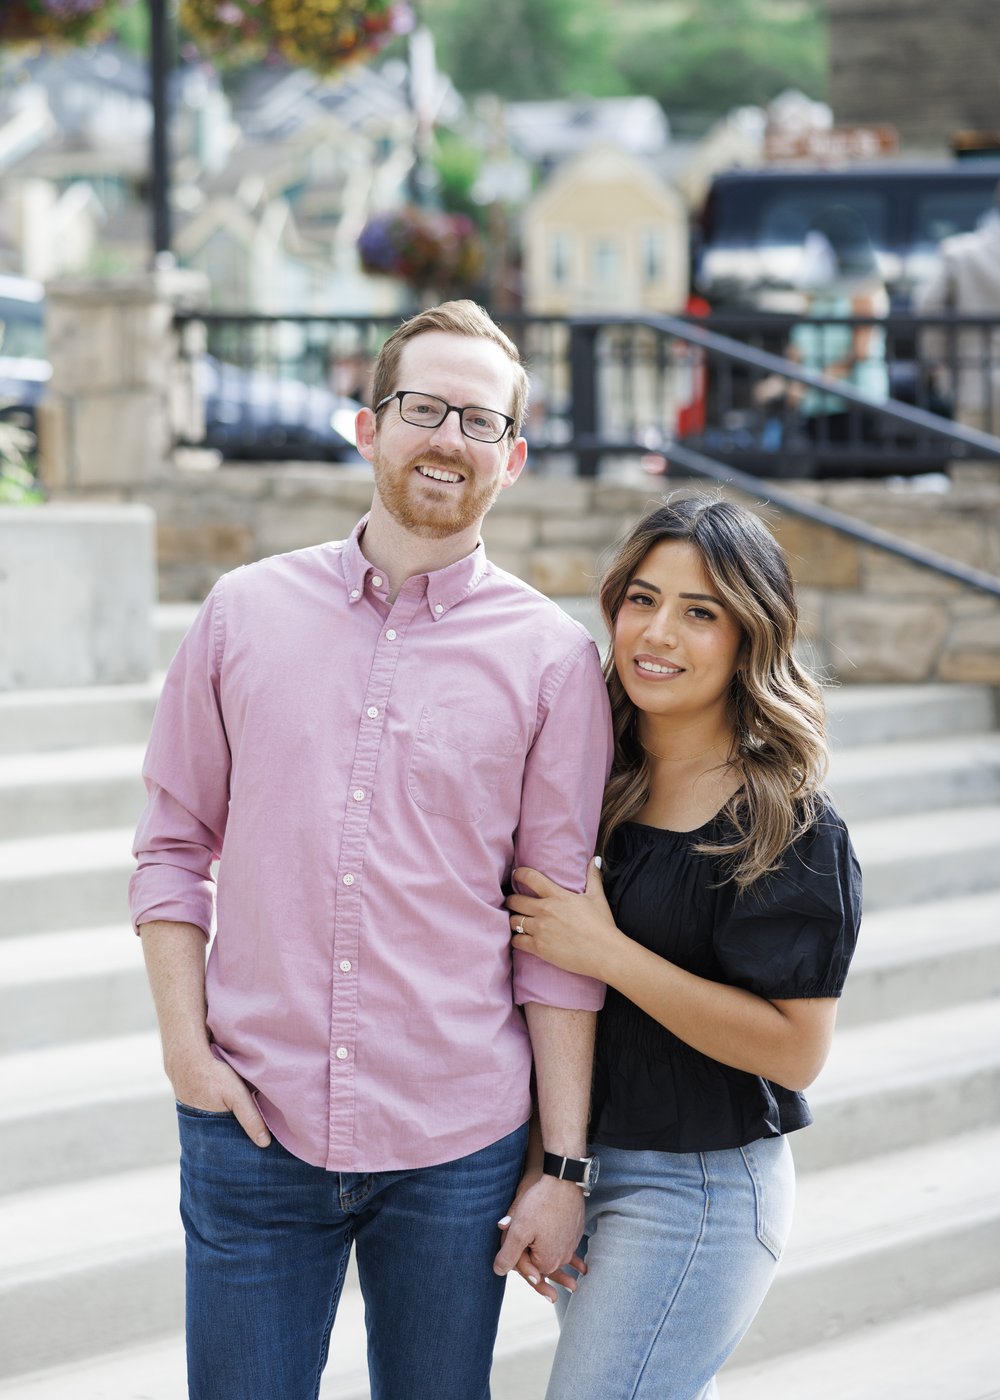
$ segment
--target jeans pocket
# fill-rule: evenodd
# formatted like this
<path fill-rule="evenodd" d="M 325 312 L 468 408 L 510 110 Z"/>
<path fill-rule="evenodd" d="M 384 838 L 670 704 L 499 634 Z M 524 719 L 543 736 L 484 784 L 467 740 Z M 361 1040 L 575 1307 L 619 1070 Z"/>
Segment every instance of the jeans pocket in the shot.
<path fill-rule="evenodd" d="M 794 1200 L 794 1173 L 789 1146 L 782 1136 L 750 1142 L 739 1149 L 753 1186 L 756 1211 L 756 1232 L 758 1240 L 776 1261 L 780 1261 L 789 1234 Z"/>
<path fill-rule="evenodd" d="M 235 1114 L 230 1110 L 215 1111 L 203 1109 L 186 1104 L 175 1099 L 177 1113 L 186 1117 L 204 1119 L 226 1119 L 233 1118 Z"/>

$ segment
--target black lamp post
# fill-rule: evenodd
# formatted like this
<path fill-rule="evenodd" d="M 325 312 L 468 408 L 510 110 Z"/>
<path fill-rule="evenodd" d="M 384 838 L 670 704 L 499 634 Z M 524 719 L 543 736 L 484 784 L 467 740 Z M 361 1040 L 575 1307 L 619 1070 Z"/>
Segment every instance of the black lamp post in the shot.
<path fill-rule="evenodd" d="M 148 0 L 150 24 L 150 85 L 152 105 L 151 163 L 150 172 L 153 266 L 171 265 L 173 261 L 171 246 L 169 132 L 168 86 L 169 50 L 167 12 L 167 0 Z"/>

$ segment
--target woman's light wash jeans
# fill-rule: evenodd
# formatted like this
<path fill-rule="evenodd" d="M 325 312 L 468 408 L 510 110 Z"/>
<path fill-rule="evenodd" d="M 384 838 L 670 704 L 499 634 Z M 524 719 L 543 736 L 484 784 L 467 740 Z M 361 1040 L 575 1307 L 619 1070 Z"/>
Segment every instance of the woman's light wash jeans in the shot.
<path fill-rule="evenodd" d="M 601 1163 L 599 1183 L 587 1202 L 585 1248 L 588 1271 L 574 1295 L 559 1290 L 560 1337 L 546 1400 L 716 1400 L 715 1375 L 747 1330 L 769 1288 L 790 1229 L 795 1188 L 791 1149 L 783 1136 L 728 1150 L 689 1154 L 597 1148 Z"/>

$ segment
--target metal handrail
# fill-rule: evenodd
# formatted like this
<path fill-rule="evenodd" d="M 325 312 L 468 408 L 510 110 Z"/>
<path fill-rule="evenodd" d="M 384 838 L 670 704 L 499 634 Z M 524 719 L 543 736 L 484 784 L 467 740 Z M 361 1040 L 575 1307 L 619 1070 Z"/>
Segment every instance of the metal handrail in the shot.
<path fill-rule="evenodd" d="M 582 458 L 617 452 L 635 452 L 635 440 L 618 441 L 599 431 L 594 393 L 584 391 L 595 371 L 593 341 L 601 330 L 616 327 L 645 328 L 764 374 L 774 374 L 843 399 L 878 417 L 914 428 L 950 445 L 954 455 L 1000 460 L 1000 439 L 895 400 L 875 403 L 846 382 L 808 371 L 796 363 L 711 330 L 694 319 L 652 315 L 626 318 L 594 315 L 567 318 L 571 373 L 577 393 L 573 397 L 574 430 L 571 448 Z M 844 536 L 993 597 L 1000 598 L 1000 578 L 902 540 L 885 531 L 864 524 L 843 513 L 798 496 L 772 482 L 762 492 L 760 478 L 713 459 L 676 440 L 665 442 L 661 449 L 674 464 L 693 475 L 729 485 L 765 505 L 774 505 L 794 516 L 831 529 Z M 394 324 L 400 317 L 365 314 L 343 316 L 181 312 L 175 317 L 179 326 L 191 322 L 242 324 L 277 323 L 290 320 L 301 323 Z M 997 324 L 993 318 L 957 318 L 946 316 L 911 318 L 916 329 L 932 324 L 955 326 Z M 787 319 L 780 314 L 746 317 L 748 328 L 779 327 Z M 503 319 L 521 325 L 550 322 L 559 318 L 518 314 Z M 849 323 L 885 324 L 885 318 L 844 318 Z M 724 317 L 726 324 L 738 324 L 738 315 Z"/>
<path fill-rule="evenodd" d="M 833 530 L 854 540 L 1000 600 L 1000 577 L 958 563 L 945 556 L 900 539 L 886 531 L 862 523 L 841 512 L 804 499 L 772 483 L 762 493 L 759 478 L 719 462 L 675 440 L 662 448 L 668 461 L 697 476 L 728 485 L 766 505 L 775 505 L 797 517 Z M 838 396 L 886 418 L 926 430 L 937 437 L 991 459 L 1000 459 L 1000 438 L 942 420 L 929 413 L 892 400 L 877 405 L 842 381 L 813 373 L 782 357 L 747 346 L 684 318 L 650 316 L 630 319 L 628 325 L 644 325 L 728 360 L 783 377 Z M 587 433 L 578 443 L 583 452 L 627 450 L 626 445 L 610 443 L 598 433 Z M 609 317 L 572 318 L 579 334 L 622 324 L 621 318 Z"/>
<path fill-rule="evenodd" d="M 642 326 L 702 349 L 718 358 L 769 374 L 777 374 L 784 378 L 833 395 L 863 409 L 877 418 L 915 428 L 954 447 L 958 457 L 971 455 L 1000 460 L 1000 438 L 954 422 L 891 398 L 876 402 L 843 380 L 812 372 L 781 356 L 749 346 L 731 337 L 704 328 L 695 321 L 671 316 L 630 317 L 627 323 L 630 327 Z M 570 325 L 586 331 L 623 325 L 621 317 L 605 316 L 570 318 Z"/>
<path fill-rule="evenodd" d="M 1000 577 L 955 562 L 942 555 L 900 539 L 886 531 L 867 525 L 825 505 L 801 499 L 782 487 L 769 483 L 766 495 L 761 492 L 759 479 L 737 469 L 729 468 L 679 443 L 669 448 L 669 457 L 687 471 L 729 485 L 767 505 L 775 505 L 791 514 L 830 528 L 863 544 L 902 559 L 913 565 L 943 576 L 1000 599 Z"/>

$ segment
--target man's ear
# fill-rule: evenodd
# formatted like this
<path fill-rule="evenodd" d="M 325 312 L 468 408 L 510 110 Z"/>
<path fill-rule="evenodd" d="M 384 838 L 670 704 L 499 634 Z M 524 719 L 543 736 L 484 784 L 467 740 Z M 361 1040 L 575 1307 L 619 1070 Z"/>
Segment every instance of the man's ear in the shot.
<path fill-rule="evenodd" d="M 502 484 L 504 488 L 511 486 L 517 479 L 521 473 L 526 463 L 527 453 L 527 442 L 522 436 L 514 440 L 506 466 L 504 479 Z"/>
<path fill-rule="evenodd" d="M 373 460 L 377 422 L 375 414 L 370 408 L 364 407 L 357 412 L 355 420 L 356 446 L 359 453 L 369 462 Z"/>

